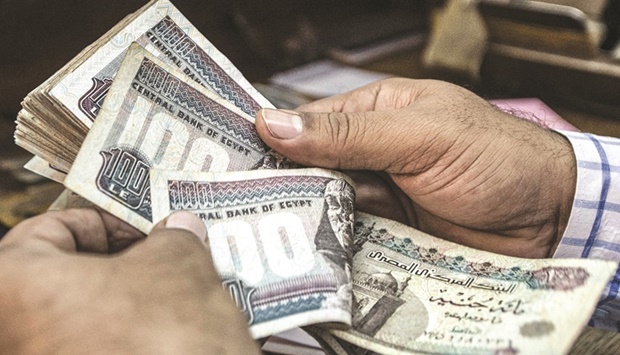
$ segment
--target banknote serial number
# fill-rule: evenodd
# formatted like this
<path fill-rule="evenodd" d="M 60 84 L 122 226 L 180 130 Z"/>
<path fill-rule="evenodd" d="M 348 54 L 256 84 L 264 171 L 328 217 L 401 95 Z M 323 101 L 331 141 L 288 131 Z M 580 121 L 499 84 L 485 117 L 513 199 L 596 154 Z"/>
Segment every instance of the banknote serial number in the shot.
<path fill-rule="evenodd" d="M 477 346 L 485 346 L 501 348 L 510 348 L 513 342 L 507 338 L 493 337 L 484 337 L 468 334 L 466 331 L 465 334 L 434 331 L 425 331 L 422 335 L 431 341 L 454 344 Z"/>

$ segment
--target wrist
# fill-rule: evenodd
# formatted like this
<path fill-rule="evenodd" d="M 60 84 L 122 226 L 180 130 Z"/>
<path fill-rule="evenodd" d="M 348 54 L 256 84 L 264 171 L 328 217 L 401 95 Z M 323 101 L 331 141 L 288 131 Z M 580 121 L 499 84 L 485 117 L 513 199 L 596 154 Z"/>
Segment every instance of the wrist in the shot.
<path fill-rule="evenodd" d="M 556 202 L 557 210 L 557 214 L 556 231 L 548 252 L 547 257 L 552 257 L 561 241 L 568 224 L 572 210 L 574 201 L 577 181 L 577 167 L 576 158 L 571 144 L 569 140 L 559 133 L 553 131 L 552 133 L 558 145 L 557 156 L 555 160 L 555 180 L 557 183 L 557 198 Z"/>

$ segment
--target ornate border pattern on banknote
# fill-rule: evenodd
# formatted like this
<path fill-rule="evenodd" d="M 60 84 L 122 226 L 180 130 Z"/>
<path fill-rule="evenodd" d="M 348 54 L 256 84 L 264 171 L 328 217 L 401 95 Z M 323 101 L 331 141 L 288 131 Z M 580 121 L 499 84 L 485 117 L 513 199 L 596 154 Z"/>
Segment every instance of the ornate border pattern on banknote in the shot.
<path fill-rule="evenodd" d="M 153 36 L 172 53 L 179 53 L 185 56 L 185 61 L 192 65 L 193 69 L 202 74 L 200 78 L 207 81 L 209 86 L 221 96 L 234 104 L 250 116 L 254 117 L 261 107 L 239 84 L 235 81 L 210 57 L 169 17 L 167 16 L 151 30 Z"/>
<path fill-rule="evenodd" d="M 507 281 L 524 282 L 531 290 L 543 290 L 547 289 L 560 290 L 570 290 L 583 285 L 590 275 L 583 267 L 546 267 L 536 270 L 525 270 L 517 266 L 508 268 L 494 265 L 490 262 L 472 262 L 461 256 L 452 256 L 446 255 L 434 248 L 427 248 L 415 244 L 414 240 L 407 238 L 400 238 L 393 235 L 385 229 L 375 229 L 374 224 L 369 226 L 361 222 L 355 222 L 354 252 L 360 251 L 364 243 L 369 242 L 381 245 L 389 249 L 417 260 L 442 267 L 457 272 L 461 272 L 466 274 Z"/>
<path fill-rule="evenodd" d="M 256 150 L 263 153 L 268 150 L 267 146 L 263 143 L 257 133 L 253 123 L 244 119 L 239 119 L 239 116 L 235 114 L 215 101 L 210 99 L 188 84 L 181 81 L 145 57 L 143 62 L 135 76 L 134 80 L 146 86 L 150 89 L 158 91 L 159 94 L 195 113 L 201 117 L 211 118 L 211 124 L 235 137 L 243 137 L 244 142 L 248 143 Z M 161 71 L 161 76 L 149 74 L 145 76 L 145 71 L 151 71 L 156 70 Z M 160 83 L 165 83 L 166 87 L 157 87 L 163 85 Z"/>
<path fill-rule="evenodd" d="M 179 180 L 169 180 L 170 210 L 197 210 L 263 202 L 296 196 L 320 197 L 324 195 L 326 182 L 334 179 L 318 176 L 281 176 L 277 177 L 249 180 L 217 182 L 198 182 Z"/>
<path fill-rule="evenodd" d="M 328 294 L 335 294 L 338 290 L 338 282 L 333 275 L 306 275 L 302 277 L 291 279 L 257 288 L 251 295 L 251 303 L 254 308 L 254 319 L 255 323 L 260 323 L 280 318 L 284 314 L 292 314 L 321 309 L 323 303 L 327 298 Z"/>
<path fill-rule="evenodd" d="M 252 117 L 262 108 L 251 95 L 245 91 L 241 85 L 233 79 L 180 27 L 167 15 L 150 30 L 145 33 L 138 41 L 151 44 L 158 48 L 169 61 L 174 63 L 180 68 L 185 64 L 190 66 L 199 77 L 193 76 L 191 72 L 185 72 L 202 85 L 208 87 Z M 124 51 L 92 78 L 93 86 L 78 101 L 78 105 L 81 111 L 94 122 L 94 120 L 111 85 L 112 80 L 118 69 L 126 51 Z"/>

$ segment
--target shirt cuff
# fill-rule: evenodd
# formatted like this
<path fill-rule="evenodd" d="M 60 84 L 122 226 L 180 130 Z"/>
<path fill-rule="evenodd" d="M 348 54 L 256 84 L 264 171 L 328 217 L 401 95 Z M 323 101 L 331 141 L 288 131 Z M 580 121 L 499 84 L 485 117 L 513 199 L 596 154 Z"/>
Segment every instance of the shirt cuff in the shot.
<path fill-rule="evenodd" d="M 620 260 L 620 185 L 620 139 L 597 136 L 590 134 L 576 132 L 558 131 L 566 137 L 572 144 L 577 163 L 577 184 L 571 214 L 563 236 L 553 257 L 569 258 L 573 257 L 582 258 L 593 257 L 611 260 Z"/>
<path fill-rule="evenodd" d="M 577 164 L 577 184 L 571 213 L 568 224 L 554 255 L 558 258 L 593 258 L 620 261 L 620 139 L 575 132 L 557 131 L 566 137 L 572 144 Z M 620 267 L 603 292 L 590 321 L 589 325 L 609 330 L 620 331 Z"/>

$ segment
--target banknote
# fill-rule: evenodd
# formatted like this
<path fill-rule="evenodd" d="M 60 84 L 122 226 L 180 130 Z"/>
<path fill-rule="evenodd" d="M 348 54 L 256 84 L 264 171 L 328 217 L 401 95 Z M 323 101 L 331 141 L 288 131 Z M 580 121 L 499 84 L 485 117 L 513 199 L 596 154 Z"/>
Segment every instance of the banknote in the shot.
<path fill-rule="evenodd" d="M 351 324 L 351 243 L 353 235 L 353 215 L 354 189 L 348 177 L 333 171 L 318 169 L 270 170 L 216 173 L 173 171 L 152 169 L 151 173 L 154 220 L 159 220 L 178 210 L 189 210 L 202 218 L 208 230 L 208 242 L 217 271 L 223 279 L 223 283 L 247 318 L 250 331 L 255 339 L 304 325 L 322 323 L 343 327 Z"/>
<path fill-rule="evenodd" d="M 152 215 L 150 199 L 149 168 L 154 166 L 172 169 L 198 171 L 242 171 L 276 164 L 258 135 L 250 116 L 217 95 L 197 84 L 189 77 L 160 61 L 138 44 L 133 44 L 128 51 L 101 110 L 64 182 L 66 187 L 146 233 L 152 228 Z"/>
<path fill-rule="evenodd" d="M 239 70 L 220 52 L 167 0 L 153 0 L 121 21 L 105 34 L 75 57 L 51 77 L 28 94 L 22 103 L 23 109 L 18 116 L 15 137 L 16 144 L 47 161 L 65 173 L 69 170 L 88 131 L 101 108 L 124 56 L 131 43 L 138 43 L 158 58 L 187 75 L 195 82 L 214 92 L 246 113 L 253 120 L 257 111 L 263 107 L 274 107 L 243 76 Z"/>
<path fill-rule="evenodd" d="M 150 2 L 126 23 L 122 23 L 102 39 L 103 45 L 91 54 L 74 70 L 53 85 L 49 93 L 67 108 L 85 125 L 90 127 L 100 109 L 126 51 L 134 40 L 162 60 L 186 74 L 198 83 L 208 88 L 235 105 L 253 118 L 260 107 L 272 107 L 270 103 L 247 81 L 239 70 L 197 30 L 189 20 L 168 0 L 159 0 Z"/>
<path fill-rule="evenodd" d="M 566 353 L 588 320 L 602 291 L 617 268 L 617 263 L 600 260 L 570 259 L 523 259 L 489 253 L 465 247 L 430 236 L 396 222 L 362 213 L 356 213 L 353 249 L 353 289 L 352 328 L 348 330 L 325 330 L 314 327 L 309 329 L 331 352 L 339 354 L 356 353 L 406 354 L 410 353 L 455 354 L 562 354 Z"/>
<path fill-rule="evenodd" d="M 54 181 L 62 184 L 67 174 L 56 168 L 48 162 L 37 156 L 33 156 L 24 166 L 24 168 L 35 173 Z"/>
<path fill-rule="evenodd" d="M 48 208 L 48 211 L 56 211 L 68 209 L 73 208 L 92 208 L 96 207 L 94 204 L 75 193 L 65 188 L 51 204 Z"/>

